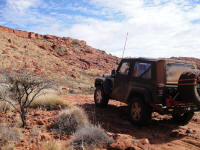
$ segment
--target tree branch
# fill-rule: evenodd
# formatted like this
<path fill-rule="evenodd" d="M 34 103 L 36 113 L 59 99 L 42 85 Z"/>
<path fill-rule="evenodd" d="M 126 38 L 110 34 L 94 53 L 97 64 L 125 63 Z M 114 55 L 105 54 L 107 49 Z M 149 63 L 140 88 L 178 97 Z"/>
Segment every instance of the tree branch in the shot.
<path fill-rule="evenodd" d="M 1 98 L 0 101 L 3 101 L 9 103 L 14 109 L 18 110 L 13 103 L 8 100 Z"/>

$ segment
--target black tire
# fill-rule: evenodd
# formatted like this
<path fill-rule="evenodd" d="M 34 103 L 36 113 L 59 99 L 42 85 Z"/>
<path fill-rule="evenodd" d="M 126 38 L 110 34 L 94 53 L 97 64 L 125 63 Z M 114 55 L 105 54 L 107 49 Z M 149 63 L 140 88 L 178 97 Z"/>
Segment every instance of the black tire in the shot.
<path fill-rule="evenodd" d="M 187 113 L 179 114 L 181 113 L 176 113 L 172 114 L 173 119 L 176 123 L 180 125 L 184 125 L 188 124 L 190 120 L 191 120 L 194 115 L 194 112 L 185 112 Z"/>
<path fill-rule="evenodd" d="M 106 107 L 108 105 L 109 97 L 105 94 L 104 90 L 100 87 L 96 87 L 94 94 L 94 98 L 95 104 L 97 107 Z"/>
<path fill-rule="evenodd" d="M 199 83 L 198 84 L 199 80 L 199 71 L 189 71 L 191 72 L 186 72 L 182 73 L 179 79 L 178 84 L 178 90 L 180 94 L 181 98 L 181 101 L 186 102 L 193 102 L 198 105 L 200 104 L 200 92 L 198 87 Z"/>
<path fill-rule="evenodd" d="M 152 110 L 149 105 L 146 104 L 143 99 L 136 97 L 135 97 L 131 99 L 129 106 L 129 111 L 130 119 L 133 124 L 140 125 L 147 125 L 151 122 L 152 116 Z"/>

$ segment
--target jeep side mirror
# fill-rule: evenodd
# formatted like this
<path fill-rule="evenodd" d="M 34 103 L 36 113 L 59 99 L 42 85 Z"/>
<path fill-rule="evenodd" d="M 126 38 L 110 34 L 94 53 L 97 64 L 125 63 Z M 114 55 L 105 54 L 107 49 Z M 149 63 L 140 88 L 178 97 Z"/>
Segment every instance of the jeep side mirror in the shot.
<path fill-rule="evenodd" d="M 112 70 L 111 75 L 114 76 L 115 76 L 116 72 L 116 70 Z"/>

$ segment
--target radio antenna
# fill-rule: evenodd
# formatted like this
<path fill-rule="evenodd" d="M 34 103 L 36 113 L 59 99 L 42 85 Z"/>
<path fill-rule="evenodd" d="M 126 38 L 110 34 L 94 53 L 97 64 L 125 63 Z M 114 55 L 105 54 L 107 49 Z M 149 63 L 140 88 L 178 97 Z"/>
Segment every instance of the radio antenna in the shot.
<path fill-rule="evenodd" d="M 127 31 L 126 38 L 123 51 L 122 55 L 122 59 L 124 57 L 124 53 L 126 48 L 126 45 L 128 37 L 128 33 Z"/>

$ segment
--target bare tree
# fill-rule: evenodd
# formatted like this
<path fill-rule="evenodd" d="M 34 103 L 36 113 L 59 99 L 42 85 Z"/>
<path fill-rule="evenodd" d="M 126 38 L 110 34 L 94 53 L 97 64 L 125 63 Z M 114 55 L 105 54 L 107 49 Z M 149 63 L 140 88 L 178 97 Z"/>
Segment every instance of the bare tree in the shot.
<path fill-rule="evenodd" d="M 20 115 L 22 122 L 22 127 L 26 126 L 26 116 L 28 111 L 30 107 L 32 102 L 34 101 L 36 97 L 42 94 L 44 94 L 44 91 L 47 89 L 52 88 L 52 85 L 50 81 L 45 81 L 31 74 L 25 73 L 14 73 L 4 72 L 0 84 L 0 101 L 4 101 L 8 103 L 17 110 L 20 114 Z"/>

